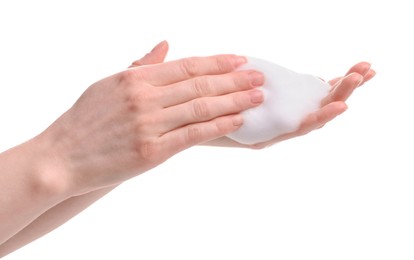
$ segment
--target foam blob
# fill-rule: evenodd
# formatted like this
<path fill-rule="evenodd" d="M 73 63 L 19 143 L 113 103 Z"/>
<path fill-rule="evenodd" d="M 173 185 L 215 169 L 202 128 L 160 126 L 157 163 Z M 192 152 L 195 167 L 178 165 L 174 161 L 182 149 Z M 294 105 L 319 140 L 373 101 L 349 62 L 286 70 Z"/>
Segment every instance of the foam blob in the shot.
<path fill-rule="evenodd" d="M 281 135 L 294 131 L 298 129 L 302 120 L 309 114 L 320 108 L 320 102 L 329 92 L 330 86 L 317 77 L 310 75 L 297 73 L 283 67 L 261 59 L 251 57 L 247 57 L 248 62 L 237 70 L 248 70 L 252 69 L 262 72 L 265 77 L 265 84 L 259 88 L 263 91 L 264 97 L 264 101 L 260 106 L 247 110 L 243 112 L 244 122 L 240 129 L 226 136 L 238 142 L 244 144 L 255 144 L 268 141 Z"/>

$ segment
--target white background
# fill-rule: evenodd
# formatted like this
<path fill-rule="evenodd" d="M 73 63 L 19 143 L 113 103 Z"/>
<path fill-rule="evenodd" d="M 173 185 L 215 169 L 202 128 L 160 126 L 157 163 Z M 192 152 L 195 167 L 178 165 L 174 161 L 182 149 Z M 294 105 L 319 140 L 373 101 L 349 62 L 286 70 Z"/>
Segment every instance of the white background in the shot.
<path fill-rule="evenodd" d="M 159 41 L 167 39 L 171 47 L 168 59 L 224 53 L 234 53 L 260 57 L 297 71 L 318 75 L 327 79 L 343 74 L 351 65 L 362 60 L 372 61 L 377 77 L 355 93 L 348 102 L 349 110 L 320 131 L 259 151 L 200 147 L 187 150 L 155 169 L 130 181 L 54 232 L 10 255 L 7 259 L 299 259 L 414 259 L 414 185 L 412 108 L 414 43 L 412 26 L 414 22 L 410 1 L 327 1 L 319 0 L 261 1 L 165 1 L 157 0 L 137 1 L 0 1 L 0 150 L 5 150 L 34 136 L 44 129 L 73 104 L 77 98 L 89 85 L 103 77 L 116 73 L 147 52 Z"/>

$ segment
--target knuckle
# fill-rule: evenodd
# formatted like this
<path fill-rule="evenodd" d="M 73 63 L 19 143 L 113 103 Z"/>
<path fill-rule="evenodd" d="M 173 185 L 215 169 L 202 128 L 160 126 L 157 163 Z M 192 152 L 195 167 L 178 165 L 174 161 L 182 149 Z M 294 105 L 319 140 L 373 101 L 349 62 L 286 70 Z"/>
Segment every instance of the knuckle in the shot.
<path fill-rule="evenodd" d="M 206 77 L 198 77 L 193 79 L 193 88 L 196 96 L 199 97 L 207 96 L 210 94 L 211 90 L 210 86 Z"/>
<path fill-rule="evenodd" d="M 193 114 L 194 118 L 200 119 L 204 119 L 209 117 L 210 116 L 210 112 L 206 102 L 205 102 L 202 100 L 197 100 L 193 102 Z"/>
<path fill-rule="evenodd" d="M 136 112 L 140 110 L 141 110 L 142 104 L 142 100 L 140 94 L 130 92 L 125 94 L 125 103 L 127 112 Z"/>
<path fill-rule="evenodd" d="M 200 127 L 198 126 L 189 126 L 186 133 L 186 138 L 188 143 L 196 143 L 201 142 L 203 137 L 203 133 Z"/>
<path fill-rule="evenodd" d="M 136 156 L 138 161 L 142 161 L 143 160 L 147 162 L 154 162 L 158 160 L 161 158 L 159 144 L 156 142 L 152 140 L 148 140 L 142 141 L 144 140 L 140 140 L 136 142 L 135 149 Z"/>
<path fill-rule="evenodd" d="M 151 88 L 129 88 L 125 93 L 125 101 L 126 107 L 128 112 L 135 112 L 142 111 L 149 108 L 149 104 L 152 104 L 156 98 L 156 96 L 154 92 Z"/>
<path fill-rule="evenodd" d="M 216 59 L 216 66 L 219 72 L 224 73 L 229 72 L 234 69 L 234 65 L 233 67 L 230 57 L 226 56 L 218 56 Z"/>
<path fill-rule="evenodd" d="M 184 74 L 190 77 L 193 77 L 197 75 L 199 70 L 195 57 L 190 57 L 192 58 L 187 58 L 182 60 L 181 64 L 181 68 Z"/>
<path fill-rule="evenodd" d="M 137 69 L 129 69 L 119 73 L 119 81 L 121 84 L 130 85 L 137 84 L 135 83 L 143 79 L 141 71 Z"/>

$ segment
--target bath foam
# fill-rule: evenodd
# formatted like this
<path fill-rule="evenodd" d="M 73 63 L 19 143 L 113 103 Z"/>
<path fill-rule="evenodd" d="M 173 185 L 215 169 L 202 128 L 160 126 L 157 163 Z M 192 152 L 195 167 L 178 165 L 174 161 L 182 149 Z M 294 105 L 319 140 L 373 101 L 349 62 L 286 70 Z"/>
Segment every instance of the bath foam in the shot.
<path fill-rule="evenodd" d="M 248 61 L 237 70 L 248 70 L 252 69 L 262 72 L 265 77 L 265 84 L 259 88 L 263 91 L 264 97 L 264 101 L 260 106 L 247 110 L 242 113 L 244 120 L 244 124 L 236 131 L 226 136 L 237 142 L 250 145 L 259 143 L 271 140 L 281 135 L 292 132 L 298 129 L 302 120 L 309 114 L 320 108 L 321 101 L 329 92 L 330 86 L 317 77 L 311 75 L 298 73 L 265 60 L 251 57 L 247 57 Z"/>

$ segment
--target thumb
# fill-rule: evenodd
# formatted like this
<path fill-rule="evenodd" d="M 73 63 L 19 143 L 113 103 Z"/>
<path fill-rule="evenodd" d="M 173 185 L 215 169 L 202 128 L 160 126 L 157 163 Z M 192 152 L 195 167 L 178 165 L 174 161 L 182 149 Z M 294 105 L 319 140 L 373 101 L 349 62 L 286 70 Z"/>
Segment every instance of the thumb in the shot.
<path fill-rule="evenodd" d="M 133 62 L 129 67 L 134 67 L 159 63 L 163 62 L 167 54 L 169 48 L 168 43 L 167 41 L 163 41 L 158 44 L 148 53 L 143 57 L 140 59 Z"/>

